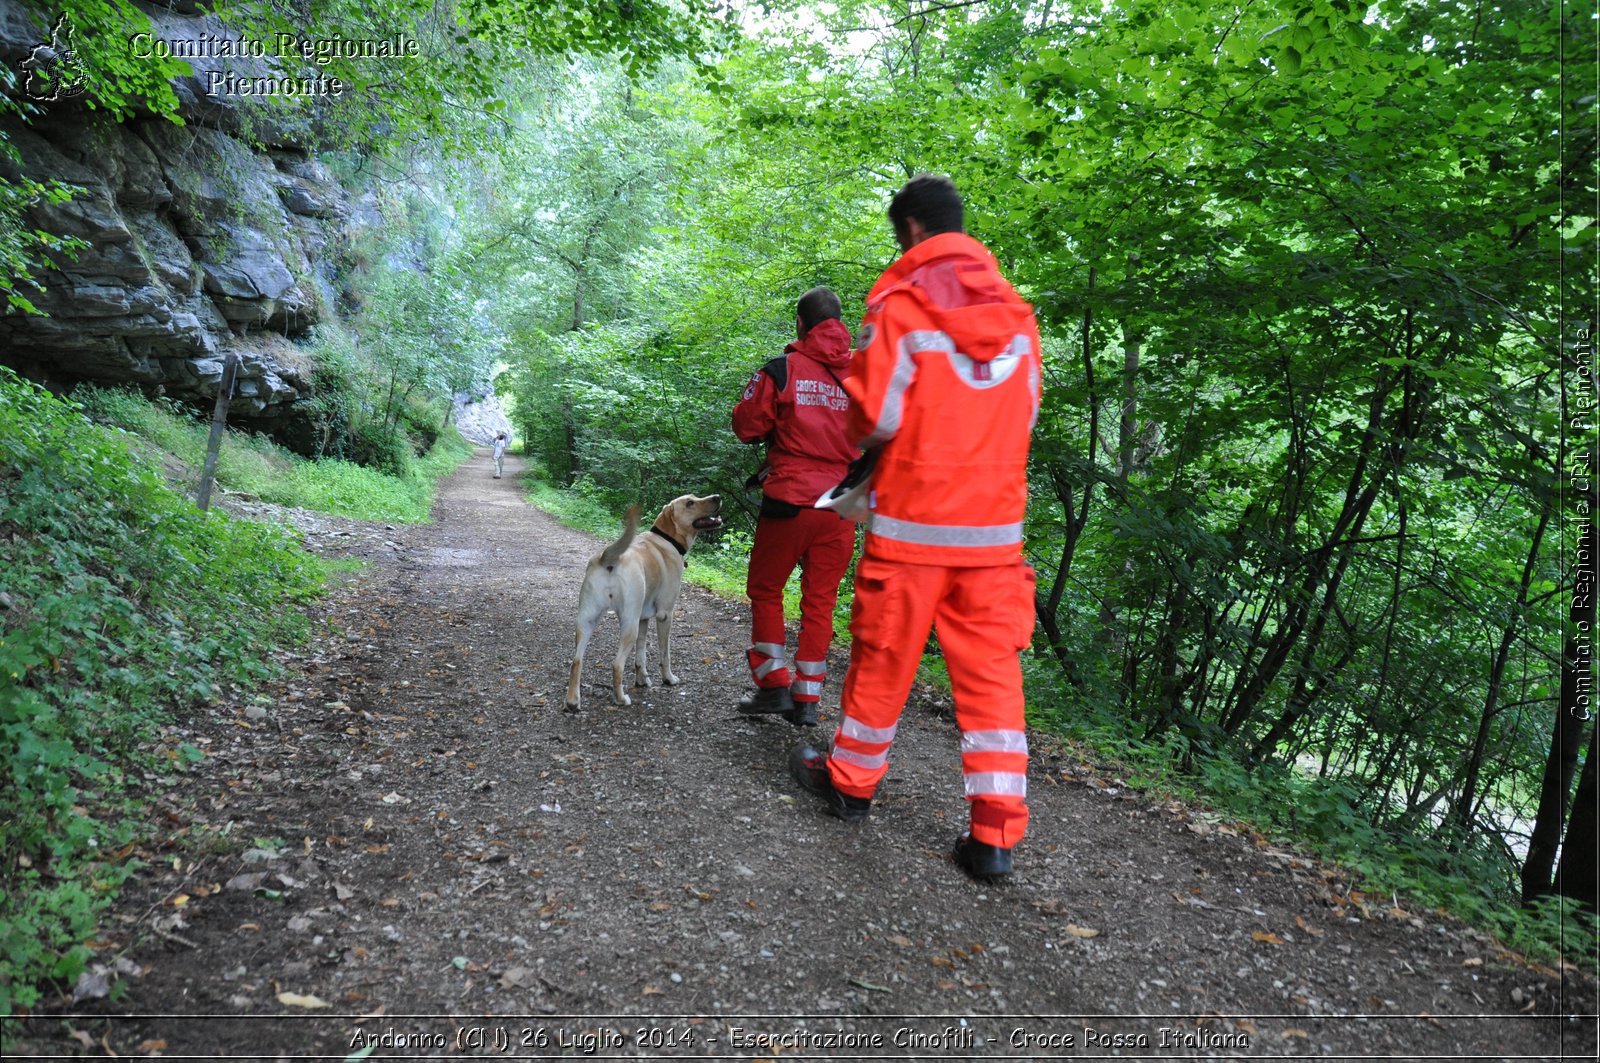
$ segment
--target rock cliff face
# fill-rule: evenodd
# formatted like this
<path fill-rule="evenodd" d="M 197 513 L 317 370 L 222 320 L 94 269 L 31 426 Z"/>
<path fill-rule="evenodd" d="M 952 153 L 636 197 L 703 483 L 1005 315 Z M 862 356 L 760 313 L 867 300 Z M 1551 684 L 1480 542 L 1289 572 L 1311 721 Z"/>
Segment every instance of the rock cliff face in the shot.
<path fill-rule="evenodd" d="M 44 293 L 24 292 L 46 316 L 6 313 L 0 317 L 0 361 L 56 387 L 86 380 L 133 383 L 203 404 L 214 398 L 227 352 L 241 358 L 232 417 L 268 421 L 289 417 L 308 386 L 309 360 L 293 343 L 332 311 L 334 260 L 346 236 L 352 211 L 345 193 L 290 129 L 261 130 L 261 117 L 244 113 L 239 99 L 205 94 L 209 69 L 231 69 L 251 75 L 253 60 L 191 59 L 196 73 L 175 83 L 186 125 L 152 117 L 117 123 L 70 100 L 51 104 L 31 124 L 9 123 L 2 130 L 22 155 L 20 169 L 0 159 L 0 174 L 67 181 L 82 188 L 69 202 L 34 207 L 29 220 L 34 227 L 85 241 L 89 246 L 43 277 Z M 50 32 L 12 0 L 0 0 L 0 60 L 14 69 Z M 236 35 L 207 17 L 152 9 L 155 36 L 167 40 L 192 39 L 200 33 Z"/>
<path fill-rule="evenodd" d="M 453 416 L 458 430 L 462 436 L 472 443 L 486 446 L 491 445 L 497 432 L 505 432 L 511 441 L 516 442 L 511 424 L 503 409 L 492 392 L 458 392 L 453 397 Z"/>

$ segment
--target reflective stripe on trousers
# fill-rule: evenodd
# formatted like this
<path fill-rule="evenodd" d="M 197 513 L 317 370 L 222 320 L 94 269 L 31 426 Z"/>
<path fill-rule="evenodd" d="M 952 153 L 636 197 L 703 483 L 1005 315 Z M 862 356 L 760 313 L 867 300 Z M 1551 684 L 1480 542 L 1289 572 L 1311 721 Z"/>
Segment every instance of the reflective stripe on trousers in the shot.
<path fill-rule="evenodd" d="M 784 646 L 775 643 L 757 642 L 747 650 L 747 658 L 752 676 L 759 687 L 770 688 L 790 685 Z"/>
<path fill-rule="evenodd" d="M 757 685 L 765 689 L 788 685 L 801 700 L 816 700 L 816 695 L 805 694 L 791 683 L 791 672 L 780 662 L 764 672 L 759 671 L 768 660 L 784 660 L 784 587 L 797 566 L 801 569 L 801 618 L 797 656 L 806 662 L 825 659 L 832 637 L 832 619 L 840 582 L 849 564 L 855 543 L 854 526 L 831 512 L 807 509 L 790 518 L 760 518 L 747 574 L 746 589 L 751 601 L 751 674 Z M 804 676 L 805 682 L 819 682 L 826 675 Z"/>
<path fill-rule="evenodd" d="M 798 660 L 795 664 L 796 675 L 790 686 L 792 696 L 798 701 L 819 701 L 822 689 L 827 677 L 827 666 L 825 661 L 814 661 Z"/>
<path fill-rule="evenodd" d="M 1025 800 L 1028 757 L 1019 651 L 1028 642 L 1034 615 L 1032 583 L 1024 566 L 954 567 L 887 561 L 869 557 L 858 561 L 851 629 L 853 637 L 851 665 L 844 682 L 841 719 L 829 764 L 831 780 L 841 793 L 869 798 L 884 774 L 897 723 L 920 661 L 914 649 L 923 646 L 931 627 L 937 629 L 952 684 L 958 726 L 962 734 L 962 765 L 972 833 L 979 842 L 1010 848 L 1024 836 L 1028 815 Z"/>

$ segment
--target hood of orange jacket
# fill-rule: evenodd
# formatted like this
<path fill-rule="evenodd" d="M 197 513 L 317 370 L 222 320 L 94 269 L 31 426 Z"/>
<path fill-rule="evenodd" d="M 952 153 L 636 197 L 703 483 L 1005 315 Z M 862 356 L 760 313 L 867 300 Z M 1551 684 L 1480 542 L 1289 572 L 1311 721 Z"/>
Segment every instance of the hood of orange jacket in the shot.
<path fill-rule="evenodd" d="M 915 299 L 955 342 L 960 351 L 975 362 L 990 362 L 1009 346 L 1013 335 L 1024 334 L 1032 319 L 1032 309 L 1000 274 L 997 261 L 981 243 L 962 233 L 940 233 L 920 241 L 884 272 L 869 294 L 867 302 L 874 305 L 894 292 L 903 292 Z"/>
<path fill-rule="evenodd" d="M 851 346 L 851 334 L 839 319 L 825 319 L 812 327 L 803 338 L 789 344 L 785 349 L 785 353 L 800 353 L 826 366 L 836 369 L 846 366 L 850 362 Z"/>

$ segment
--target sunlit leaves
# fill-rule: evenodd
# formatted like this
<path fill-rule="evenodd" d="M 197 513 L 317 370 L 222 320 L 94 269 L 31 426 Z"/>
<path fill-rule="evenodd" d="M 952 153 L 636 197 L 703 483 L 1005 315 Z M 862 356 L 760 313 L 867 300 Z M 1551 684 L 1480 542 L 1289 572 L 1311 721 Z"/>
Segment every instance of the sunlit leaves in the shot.
<path fill-rule="evenodd" d="M 222 5 L 222 14 L 247 35 L 270 39 L 285 31 L 299 36 L 416 41 L 418 58 L 382 61 L 336 57 L 319 70 L 347 86 L 342 96 L 323 100 L 317 126 L 323 135 L 343 145 L 370 150 L 407 149 L 420 139 L 461 154 L 484 150 L 505 137 L 505 114 L 521 73 L 543 61 L 584 56 L 609 58 L 635 77 L 646 77 L 672 59 L 703 63 L 731 38 L 724 8 L 707 0 L 328 0 L 314 4 L 309 22 L 297 14 L 279 13 L 269 6 L 236 2 Z"/>

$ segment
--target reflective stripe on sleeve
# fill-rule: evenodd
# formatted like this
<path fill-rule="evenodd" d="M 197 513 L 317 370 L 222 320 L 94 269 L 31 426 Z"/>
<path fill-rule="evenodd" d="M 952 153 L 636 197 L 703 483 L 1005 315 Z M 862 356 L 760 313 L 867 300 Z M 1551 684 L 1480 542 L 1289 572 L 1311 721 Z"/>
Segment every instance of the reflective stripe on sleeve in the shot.
<path fill-rule="evenodd" d="M 1020 731 L 1000 730 L 963 732 L 960 741 L 960 749 L 963 754 L 985 752 L 1013 753 L 1028 754 L 1028 745 L 1025 733 Z"/>
<path fill-rule="evenodd" d="M 827 666 L 825 661 L 807 661 L 801 660 L 796 662 L 796 668 L 799 673 L 803 675 L 826 675 Z"/>
<path fill-rule="evenodd" d="M 874 429 L 859 445 L 863 449 L 869 449 L 891 439 L 899 430 L 903 416 L 905 394 L 915 377 L 916 367 L 913 355 L 918 352 L 933 349 L 955 351 L 954 341 L 941 330 L 913 330 L 902 337 L 897 347 L 895 362 Z"/>
<path fill-rule="evenodd" d="M 774 671 L 785 667 L 785 662 L 781 657 L 770 659 L 762 663 L 753 669 L 753 675 L 758 679 L 763 678 Z"/>
<path fill-rule="evenodd" d="M 1029 423 L 1030 433 L 1036 427 L 1042 400 L 1042 390 L 1038 362 L 1029 365 L 1029 384 L 1032 397 L 1032 408 Z"/>
<path fill-rule="evenodd" d="M 820 696 L 823 686 L 822 681 L 797 679 L 791 682 L 790 690 L 792 694 L 816 697 Z"/>
<path fill-rule="evenodd" d="M 1027 789 L 1026 777 L 1023 773 L 1007 772 L 979 772 L 965 775 L 965 794 L 969 797 L 996 796 L 1008 796 L 1025 797 Z"/>
<path fill-rule="evenodd" d="M 777 660 L 781 662 L 785 659 L 785 647 L 780 644 L 759 642 L 753 644 L 752 649 L 756 652 Z"/>

